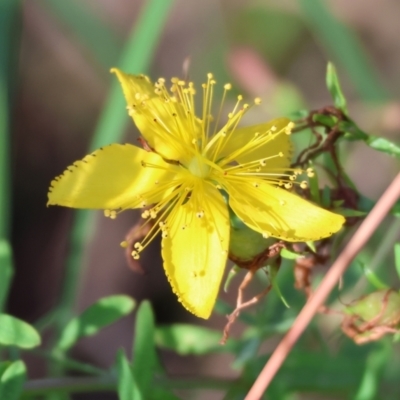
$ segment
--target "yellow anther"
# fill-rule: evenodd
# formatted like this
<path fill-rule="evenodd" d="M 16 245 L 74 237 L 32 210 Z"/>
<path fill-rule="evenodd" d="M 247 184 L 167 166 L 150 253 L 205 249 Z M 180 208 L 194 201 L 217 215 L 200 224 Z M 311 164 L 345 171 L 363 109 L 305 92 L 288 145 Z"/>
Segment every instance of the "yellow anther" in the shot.
<path fill-rule="evenodd" d="M 289 123 L 284 129 L 285 133 L 288 135 L 290 135 L 293 128 L 294 128 L 295 124 L 293 122 L 289 122 Z"/>
<path fill-rule="evenodd" d="M 284 157 L 284 153 L 282 152 L 280 152 L 278 153 L 279 157 Z"/>
<path fill-rule="evenodd" d="M 143 247 L 141 243 L 139 242 L 137 242 L 134 244 L 134 248 L 139 252 L 143 250 Z"/>
<path fill-rule="evenodd" d="M 278 129 L 277 128 L 274 124 L 272 127 L 271 125 L 270 131 L 274 132 Z"/>
<path fill-rule="evenodd" d="M 116 219 L 117 215 L 116 211 L 114 210 L 113 209 L 110 213 L 110 218 L 112 219 Z"/>
<path fill-rule="evenodd" d="M 291 182 L 288 182 L 284 184 L 284 187 L 287 189 L 291 189 L 293 185 Z"/>
<path fill-rule="evenodd" d="M 262 101 L 261 98 L 257 97 L 254 99 L 254 103 L 257 105 L 260 105 Z"/>
<path fill-rule="evenodd" d="M 126 241 L 122 241 L 120 244 L 121 247 L 123 248 L 127 248 L 128 244 L 128 242 Z"/>
<path fill-rule="evenodd" d="M 264 159 L 262 160 L 260 160 L 260 165 L 262 166 L 266 166 L 266 160 Z"/>
<path fill-rule="evenodd" d="M 224 89 L 227 90 L 231 90 L 232 86 L 230 83 L 228 83 L 224 85 Z"/>
<path fill-rule="evenodd" d="M 262 233 L 262 237 L 266 239 L 270 237 L 268 233 L 264 232 Z"/>
<path fill-rule="evenodd" d="M 204 211 L 202 210 L 198 212 L 197 211 L 196 215 L 199 219 L 200 218 L 204 217 Z"/>
<path fill-rule="evenodd" d="M 303 189 L 307 189 L 308 185 L 306 181 L 302 181 L 300 184 L 300 187 Z"/>
<path fill-rule="evenodd" d="M 315 174 L 313 169 L 311 168 L 307 168 L 306 172 L 308 177 L 312 178 L 312 176 L 313 178 Z"/>
<path fill-rule="evenodd" d="M 208 73 L 207 76 L 208 79 L 212 79 L 213 78 L 213 74 L 212 73 Z"/>
<path fill-rule="evenodd" d="M 151 219 L 155 219 L 157 216 L 157 212 L 155 210 L 151 210 L 150 213 L 150 217 Z"/>
<path fill-rule="evenodd" d="M 111 210 L 106 209 L 105 211 L 104 209 L 104 216 L 106 217 L 110 217 L 111 213 Z"/>
<path fill-rule="evenodd" d="M 133 259 L 138 260 L 140 257 L 139 253 L 136 251 L 132 251 L 131 256 L 132 254 Z"/>
<path fill-rule="evenodd" d="M 147 219 L 150 215 L 150 214 L 149 210 L 145 210 L 145 211 L 141 213 L 141 217 L 144 219 Z"/>

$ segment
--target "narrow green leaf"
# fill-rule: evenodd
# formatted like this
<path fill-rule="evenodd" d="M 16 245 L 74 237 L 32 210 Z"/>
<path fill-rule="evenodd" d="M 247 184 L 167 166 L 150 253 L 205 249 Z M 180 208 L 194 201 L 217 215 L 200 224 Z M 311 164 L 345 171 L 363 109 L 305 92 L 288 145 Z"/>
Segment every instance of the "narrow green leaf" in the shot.
<path fill-rule="evenodd" d="M 389 286 L 383 283 L 372 270 L 361 263 L 360 264 L 362 269 L 365 276 L 370 283 L 377 289 L 389 289 Z"/>
<path fill-rule="evenodd" d="M 364 99 L 371 101 L 381 101 L 389 99 L 388 91 L 383 87 L 377 74 L 373 67 L 370 57 L 365 51 L 358 38 L 354 32 L 347 26 L 336 18 L 334 13 L 328 8 L 331 3 L 322 0 L 299 0 L 300 6 L 309 22 L 315 36 L 323 44 L 331 59 L 338 65 L 340 64 L 349 76 L 351 81 L 355 86 L 357 90 Z"/>
<path fill-rule="evenodd" d="M 80 315 L 72 319 L 67 325 L 63 331 L 56 347 L 59 349 L 66 350 L 72 347 L 79 338 L 94 335 L 106 326 L 115 322 L 119 319 L 131 313 L 135 305 L 134 300 L 127 296 L 123 295 L 115 295 L 101 299 L 89 307 Z"/>
<path fill-rule="evenodd" d="M 374 135 L 369 135 L 368 139 L 365 140 L 366 144 L 373 149 L 383 152 L 395 157 L 400 158 L 400 146 L 397 145 L 382 137 L 372 136 Z"/>
<path fill-rule="evenodd" d="M 10 366 L 11 362 L 9 361 L 2 361 L 4 362 L 0 362 L 0 377 L 2 376 L 6 369 Z"/>
<path fill-rule="evenodd" d="M 134 73 L 147 73 L 167 19 L 168 13 L 173 3 L 173 0 L 147 0 L 144 5 L 123 49 L 121 58 L 115 62 L 114 66 L 118 67 L 127 72 Z M 66 263 L 66 271 L 57 316 L 57 327 L 59 333 L 63 328 L 66 321 L 70 318 L 76 301 L 85 250 L 93 232 L 93 214 L 86 210 L 77 210 L 71 233 L 71 242 L 70 251 Z M 106 101 L 89 147 L 89 152 L 110 143 L 117 142 L 122 139 L 128 120 L 128 116 L 121 88 L 116 78 L 110 76 L 111 84 L 110 92 Z"/>
<path fill-rule="evenodd" d="M 0 239 L 0 311 L 4 309 L 4 307 L 8 294 L 10 286 L 14 272 L 12 256 L 12 251 L 11 247 L 7 241 Z"/>
<path fill-rule="evenodd" d="M 2 373 L 0 380 L 0 400 L 20 400 L 23 390 L 23 386 L 26 380 L 26 368 L 24 363 L 20 359 L 10 364 L 6 370 Z"/>
<path fill-rule="evenodd" d="M 20 348 L 27 349 L 33 348 L 39 346 L 41 342 L 41 339 L 38 333 L 32 326 L 25 322 L 21 320 L 10 315 L 4 314 L 0 314 L 0 344 L 7 346 L 15 346 Z"/>
<path fill-rule="evenodd" d="M 394 250 L 395 266 L 397 273 L 397 274 L 400 280 L 400 243 L 396 243 L 394 246 Z"/>
<path fill-rule="evenodd" d="M 360 140 L 364 140 L 368 139 L 369 135 L 363 131 L 357 126 L 355 122 L 349 119 L 348 120 L 339 122 L 339 129 L 341 132 L 345 132 L 344 137 L 346 140 L 351 141 Z"/>
<path fill-rule="evenodd" d="M 315 245 L 316 244 L 312 241 L 307 241 L 306 243 L 309 248 L 310 248 L 312 252 L 316 253 L 317 251 Z"/>
<path fill-rule="evenodd" d="M 362 379 L 356 395 L 355 394 L 354 400 L 373 400 L 379 398 L 379 388 L 381 384 L 381 376 L 385 367 L 387 366 L 393 355 L 393 349 L 387 342 L 377 348 L 373 349 L 369 354 L 366 361 L 363 378 Z"/>
<path fill-rule="evenodd" d="M 150 302 L 144 300 L 140 305 L 137 312 L 133 350 L 133 361 L 132 370 L 136 381 L 140 388 L 143 395 L 148 397 L 150 392 L 152 380 L 155 373 L 162 371 L 162 368 L 157 355 L 155 347 L 155 324 L 154 317 Z"/>
<path fill-rule="evenodd" d="M 326 81 L 327 87 L 334 101 L 334 105 L 344 113 L 348 115 L 347 104 L 344 94 L 343 94 L 337 74 L 335 66 L 330 62 L 328 62 L 327 69 L 326 77 Z"/>
<path fill-rule="evenodd" d="M 221 346 L 220 342 L 222 335 L 221 331 L 211 329 L 204 327 L 187 324 L 182 324 L 178 323 L 172 325 L 157 327 L 155 337 L 157 345 L 160 347 L 172 350 L 180 355 L 202 355 L 217 352 L 223 352 L 227 351 L 227 346 L 232 346 L 233 345 L 230 338 L 226 346 L 225 346 Z"/>
<path fill-rule="evenodd" d="M 119 350 L 117 354 L 117 361 L 118 383 L 118 392 L 119 400 L 140 400 L 144 399 L 141 393 L 139 388 L 135 382 L 135 380 L 131 370 L 130 365 L 125 355 L 123 350 Z"/>
<path fill-rule="evenodd" d="M 329 208 L 331 204 L 331 190 L 328 186 L 324 186 L 323 190 L 322 188 L 321 206 L 325 208 Z"/>
<path fill-rule="evenodd" d="M 76 37 L 80 47 L 86 46 L 86 48 L 107 71 L 119 55 L 122 45 L 121 41 L 112 29 L 104 22 L 97 17 L 97 13 L 91 11 L 88 6 L 88 3 L 77 0 L 69 0 L 68 2 L 55 0 L 42 0 L 40 5 L 43 5 L 55 15 L 59 19 L 62 24 L 66 25 L 72 35 Z"/>
<path fill-rule="evenodd" d="M 334 115 L 315 114 L 314 114 L 312 118 L 313 122 L 316 122 L 320 124 L 321 125 L 331 128 L 335 127 L 337 125 L 338 121 L 337 117 L 333 116 Z"/>
<path fill-rule="evenodd" d="M 332 211 L 343 216 L 348 217 L 361 217 L 366 215 L 367 213 L 368 212 L 351 209 L 341 208 L 334 208 Z"/>
<path fill-rule="evenodd" d="M 228 292 L 228 289 L 232 280 L 238 273 L 241 269 L 241 268 L 236 265 L 234 265 L 230 270 L 228 274 L 225 282 L 223 288 L 224 292 Z"/>
<path fill-rule="evenodd" d="M 286 308 L 290 308 L 290 306 L 286 299 L 285 299 L 276 278 L 279 270 L 278 267 L 270 266 L 270 277 L 272 286 L 278 297 L 282 302 L 285 306 Z M 285 250 L 287 249 L 283 249 L 281 250 Z"/>

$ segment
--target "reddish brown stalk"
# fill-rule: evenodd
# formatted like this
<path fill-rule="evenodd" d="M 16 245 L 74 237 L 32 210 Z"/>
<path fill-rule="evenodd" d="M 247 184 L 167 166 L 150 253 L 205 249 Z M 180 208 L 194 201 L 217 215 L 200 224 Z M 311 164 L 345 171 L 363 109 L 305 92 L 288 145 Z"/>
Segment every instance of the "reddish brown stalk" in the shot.
<path fill-rule="evenodd" d="M 278 345 L 261 372 L 244 400 L 256 400 L 260 399 L 292 348 L 300 336 L 318 311 L 353 259 L 366 243 L 399 197 L 400 197 L 400 172 L 386 190 L 370 213 L 363 222 L 353 236 L 336 260 L 315 292 L 307 302 L 299 314 L 291 328 Z"/>

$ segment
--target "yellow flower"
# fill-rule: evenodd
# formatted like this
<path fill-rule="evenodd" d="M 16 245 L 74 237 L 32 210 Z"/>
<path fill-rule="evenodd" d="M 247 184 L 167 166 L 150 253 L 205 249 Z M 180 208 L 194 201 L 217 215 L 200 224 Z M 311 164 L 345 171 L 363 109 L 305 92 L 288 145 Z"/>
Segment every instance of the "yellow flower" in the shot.
<path fill-rule="evenodd" d="M 142 251 L 161 230 L 162 238 L 162 255 L 167 276 L 175 293 L 186 308 L 199 317 L 208 318 L 215 303 L 228 255 L 230 230 L 228 205 L 247 226 L 266 237 L 270 236 L 293 242 L 316 240 L 330 236 L 341 228 L 344 218 L 314 205 L 289 192 L 301 171 L 289 169 L 292 147 L 289 135 L 294 124 L 285 118 L 244 128 L 238 128 L 239 121 L 249 106 L 243 103 L 240 96 L 225 125 L 217 131 L 222 110 L 222 103 L 216 121 L 211 118 L 212 101 L 215 82 L 210 73 L 207 83 L 202 85 L 203 107 L 200 118 L 195 115 L 195 87 L 173 77 L 171 90 L 167 90 L 164 79 L 160 79 L 153 85 L 147 76 L 135 76 L 113 69 L 119 80 L 126 98 L 128 112 L 141 132 L 145 149 L 128 144 L 113 144 L 100 149 L 73 164 L 51 183 L 48 204 L 79 208 L 104 209 L 106 215 L 112 218 L 125 209 L 153 206 L 144 210 L 142 216 L 155 224 L 141 243 L 136 243 L 132 256 L 137 260 Z M 224 85 L 223 101 L 230 86 Z"/>

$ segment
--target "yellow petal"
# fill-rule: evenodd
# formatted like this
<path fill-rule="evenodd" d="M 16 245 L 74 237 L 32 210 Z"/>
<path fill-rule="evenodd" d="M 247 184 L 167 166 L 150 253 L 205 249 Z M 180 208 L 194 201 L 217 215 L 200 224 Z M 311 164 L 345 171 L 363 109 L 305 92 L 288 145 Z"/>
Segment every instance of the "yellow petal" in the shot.
<path fill-rule="evenodd" d="M 284 168 L 289 167 L 293 149 L 292 143 L 289 135 L 285 134 L 285 129 L 291 121 L 286 118 L 279 118 L 266 123 L 236 129 L 228 138 L 218 158 L 229 157 L 234 154 L 239 154 L 233 159 L 239 163 L 242 164 L 256 160 L 267 159 L 266 167 L 270 169 L 273 168 Z M 267 136 L 261 145 L 256 145 L 248 147 L 249 142 L 253 139 L 255 134 L 263 134 L 270 131 L 270 135 Z M 283 157 L 279 156 L 279 153 L 283 153 Z M 271 132 L 272 126 L 276 128 Z"/>
<path fill-rule="evenodd" d="M 227 259 L 229 242 L 229 227 L 227 207 L 220 193 L 214 188 L 206 183 L 199 181 L 192 193 L 189 201 L 182 205 L 175 208 L 168 222 L 168 237 L 162 239 L 162 254 L 164 261 L 164 266 L 167 276 L 174 291 L 186 309 L 199 317 L 208 318 L 210 315 L 216 300 Z"/>
<path fill-rule="evenodd" d="M 257 188 L 250 182 L 231 182 L 229 186 L 229 204 L 237 216 L 247 225 L 256 231 L 291 242 L 301 242 L 321 239 L 330 236 L 339 230 L 345 221 L 344 217 L 321 208 L 283 189 L 274 187 L 260 180 Z"/>
<path fill-rule="evenodd" d="M 159 156 L 154 153 L 147 152 L 135 146 L 130 145 L 112 144 L 96 151 L 70 166 L 61 175 L 51 182 L 48 197 L 48 205 L 58 205 L 76 208 L 107 209 L 132 208 L 140 206 L 144 199 L 137 196 L 147 192 L 151 193 L 157 189 L 156 180 L 160 182 L 169 178 L 166 168 L 170 167 Z M 162 169 L 142 166 L 142 162 L 152 163 L 161 167 Z M 157 196 L 150 201 L 157 202 Z M 158 198 L 162 197 L 164 193 L 159 193 Z"/>
<path fill-rule="evenodd" d="M 194 147 L 193 140 L 201 136 L 201 121 L 197 119 L 192 110 L 190 110 L 175 98 L 171 97 L 166 91 L 162 96 L 155 93 L 156 89 L 148 78 L 144 76 L 138 76 L 126 74 L 117 69 L 110 70 L 116 74 L 120 82 L 126 99 L 129 112 L 139 130 L 150 146 L 152 148 L 165 159 L 179 161 L 183 164 L 192 158 L 190 151 L 194 151 Z"/>

